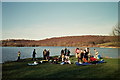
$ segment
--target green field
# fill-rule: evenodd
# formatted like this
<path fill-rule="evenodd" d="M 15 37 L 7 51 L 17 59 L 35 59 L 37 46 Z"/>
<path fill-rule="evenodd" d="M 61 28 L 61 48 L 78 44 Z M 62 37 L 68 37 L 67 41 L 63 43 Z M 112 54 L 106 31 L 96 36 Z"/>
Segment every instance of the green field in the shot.
<path fill-rule="evenodd" d="M 7 62 L 2 64 L 2 71 L 3 69 L 2 76 L 2 80 L 6 80 L 11 79 L 11 80 L 16 79 L 20 79 L 22 80 L 23 78 L 25 79 L 30 78 L 28 79 L 33 79 L 37 78 L 36 79 L 40 78 L 44 79 L 48 78 L 49 79 L 54 78 L 58 78 L 62 79 L 67 78 L 92 78 L 90 79 L 95 78 L 109 78 L 113 79 L 112 78 L 120 80 L 118 79 L 120 79 L 119 74 L 120 76 L 120 72 L 118 71 L 118 67 L 119 63 L 118 62 L 120 59 L 111 59 L 113 58 L 105 59 L 107 58 L 103 59 L 108 63 L 105 63 L 94 65 L 78 66 L 74 64 L 74 63 L 77 59 L 74 58 L 76 57 L 71 57 L 71 62 L 73 62 L 73 64 L 67 64 L 63 65 L 57 64 L 53 64 L 47 63 L 39 64 L 36 66 L 28 66 L 27 63 L 34 62 L 30 60 L 32 59 L 26 59 L 22 60 L 19 62 Z"/>

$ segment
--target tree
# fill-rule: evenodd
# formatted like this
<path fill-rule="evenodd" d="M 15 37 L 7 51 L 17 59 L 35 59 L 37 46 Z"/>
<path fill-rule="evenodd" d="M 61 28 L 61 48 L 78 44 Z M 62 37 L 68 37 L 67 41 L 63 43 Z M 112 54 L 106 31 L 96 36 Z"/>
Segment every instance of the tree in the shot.
<path fill-rule="evenodd" d="M 118 23 L 119 24 L 115 25 L 112 31 L 113 39 L 112 39 L 115 45 L 116 43 L 117 45 L 117 47 L 120 43 L 120 24 Z"/>
<path fill-rule="evenodd" d="M 114 26 L 112 33 L 113 36 L 120 36 L 120 24 L 116 24 L 118 25 Z"/>

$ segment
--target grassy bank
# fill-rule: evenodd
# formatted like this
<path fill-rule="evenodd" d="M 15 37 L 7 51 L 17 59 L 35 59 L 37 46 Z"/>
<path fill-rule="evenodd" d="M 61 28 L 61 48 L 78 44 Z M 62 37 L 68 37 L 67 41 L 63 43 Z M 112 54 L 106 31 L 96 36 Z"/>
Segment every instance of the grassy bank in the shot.
<path fill-rule="evenodd" d="M 103 46 L 106 47 L 119 48 L 120 48 L 120 42 L 107 42 L 109 43 L 98 44 L 98 46 L 103 47 Z"/>
<path fill-rule="evenodd" d="M 64 64 L 66 65 L 54 64 L 46 63 L 40 64 L 36 66 L 28 66 L 27 63 L 34 62 L 30 60 L 32 59 L 26 59 L 22 60 L 19 62 L 9 62 L 3 63 L 3 67 L 2 70 L 3 68 L 2 79 L 4 80 L 13 79 L 11 80 L 16 79 L 21 79 L 26 78 L 24 79 L 29 78 L 29 79 L 40 78 L 62 78 L 60 79 L 69 78 L 112 78 L 116 79 L 114 78 L 120 79 L 119 74 L 120 76 L 120 72 L 118 72 L 118 64 L 119 66 L 118 60 L 120 59 L 114 59 L 110 58 L 112 59 L 105 59 L 105 60 L 107 63 L 100 64 L 94 65 L 81 66 L 77 66 L 74 64 Z M 75 57 L 71 57 L 71 62 L 75 63 L 74 62 L 76 61 Z"/>

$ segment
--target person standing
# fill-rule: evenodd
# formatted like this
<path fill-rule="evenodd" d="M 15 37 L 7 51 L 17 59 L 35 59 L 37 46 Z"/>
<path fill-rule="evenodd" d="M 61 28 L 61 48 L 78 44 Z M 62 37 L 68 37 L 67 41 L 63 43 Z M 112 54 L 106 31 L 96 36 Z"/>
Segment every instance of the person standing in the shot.
<path fill-rule="evenodd" d="M 88 57 L 90 50 L 89 52 L 89 48 L 86 48 L 84 58 L 86 58 L 87 62 L 88 61 Z"/>
<path fill-rule="evenodd" d="M 43 59 L 46 60 L 47 58 L 47 51 L 48 50 L 44 49 L 43 54 Z"/>
<path fill-rule="evenodd" d="M 50 50 L 48 49 L 46 56 L 47 56 L 47 60 L 49 60 L 50 54 Z"/>
<path fill-rule="evenodd" d="M 82 62 L 88 62 L 88 54 L 86 50 L 83 51 L 84 55 L 82 60 L 84 61 Z"/>
<path fill-rule="evenodd" d="M 65 49 L 65 53 L 64 56 L 65 54 L 65 59 L 69 59 L 70 53 L 70 49 L 69 51 L 66 47 Z"/>
<path fill-rule="evenodd" d="M 84 52 L 83 49 L 80 49 L 80 58 L 81 62 L 83 62 L 84 54 L 85 50 Z"/>
<path fill-rule="evenodd" d="M 64 51 L 64 55 L 65 57 L 68 51 L 66 47 Z"/>
<path fill-rule="evenodd" d="M 76 48 L 75 53 L 76 53 L 76 57 L 78 60 L 79 63 L 80 61 L 80 49 L 78 48 Z"/>
<path fill-rule="evenodd" d="M 68 52 L 66 54 L 66 59 L 70 60 L 69 59 L 70 55 L 70 50 L 68 48 Z"/>
<path fill-rule="evenodd" d="M 76 58 L 80 57 L 80 53 L 79 55 L 80 51 L 79 48 L 76 48 L 75 52 L 76 54 L 75 53 L 76 57 Z"/>
<path fill-rule="evenodd" d="M 61 53 L 62 62 L 64 62 L 64 57 L 65 59 L 64 54 L 64 50 L 62 48 Z"/>
<path fill-rule="evenodd" d="M 17 61 L 21 60 L 20 59 L 21 52 L 19 50 L 18 53 L 18 57 Z"/>
<path fill-rule="evenodd" d="M 95 54 L 95 57 L 97 60 L 98 56 L 98 52 L 95 48 L 94 50 Z"/>
<path fill-rule="evenodd" d="M 32 60 L 36 60 L 35 57 L 36 53 L 35 48 L 32 55 Z"/>

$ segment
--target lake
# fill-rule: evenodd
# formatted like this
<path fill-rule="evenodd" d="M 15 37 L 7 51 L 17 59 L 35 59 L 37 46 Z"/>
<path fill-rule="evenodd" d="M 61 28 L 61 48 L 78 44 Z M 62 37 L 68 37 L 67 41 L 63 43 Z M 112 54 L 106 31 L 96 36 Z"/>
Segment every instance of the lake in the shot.
<path fill-rule="evenodd" d="M 13 61 L 17 60 L 17 54 L 19 50 L 21 53 L 21 57 L 22 59 L 27 58 L 32 58 L 33 49 L 36 49 L 37 56 L 35 57 L 43 57 L 42 54 L 43 54 L 43 50 L 45 49 L 49 50 L 47 49 L 50 49 L 50 56 L 59 56 L 62 48 L 63 50 L 65 47 L 0 47 L 2 48 L 2 52 L 0 52 L 0 57 L 2 54 L 2 61 L 0 58 L 0 63 L 3 63 L 7 61 Z M 91 47 L 90 49 L 92 54 L 94 55 L 94 50 L 92 49 L 97 49 L 97 50 L 101 56 L 108 56 L 112 58 L 118 58 L 118 48 L 105 48 Z M 71 55 L 75 55 L 75 51 L 76 47 L 66 47 L 67 48 L 71 51 Z M 84 50 L 84 47 L 80 47 L 83 48 Z"/>

